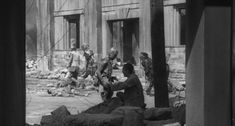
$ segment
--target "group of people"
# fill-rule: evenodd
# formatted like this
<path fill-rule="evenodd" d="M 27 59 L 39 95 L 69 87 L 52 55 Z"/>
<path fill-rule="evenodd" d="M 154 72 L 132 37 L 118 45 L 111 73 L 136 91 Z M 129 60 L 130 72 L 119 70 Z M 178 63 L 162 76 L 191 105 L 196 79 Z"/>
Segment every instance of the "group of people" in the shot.
<path fill-rule="evenodd" d="M 113 92 L 115 91 L 124 90 L 124 92 L 118 92 L 116 93 L 116 97 L 120 98 L 124 105 L 130 106 L 134 106 L 143 108 L 147 105 L 144 102 L 144 94 L 142 85 L 138 77 L 135 73 L 134 67 L 133 64 L 129 63 L 124 64 L 122 70 L 123 75 L 128 78 L 126 80 L 122 82 L 117 79 L 116 77 L 112 76 L 113 68 L 113 62 L 116 57 L 117 59 L 118 51 L 112 47 L 106 58 L 105 57 L 99 65 L 95 64 L 94 57 L 94 53 L 90 50 L 88 45 L 83 45 L 81 48 L 83 52 L 83 56 L 85 57 L 85 66 L 79 66 L 82 65 L 78 63 L 80 63 L 82 59 L 76 53 L 76 43 L 72 43 L 72 49 L 70 53 L 70 58 L 68 66 L 69 72 L 71 73 L 70 76 L 74 83 L 77 83 L 77 79 L 76 81 L 77 76 L 81 76 L 81 77 L 85 78 L 89 75 L 90 75 L 94 76 L 95 82 L 94 86 L 99 87 L 102 100 L 105 101 L 109 101 L 113 96 Z M 152 61 L 148 54 L 144 52 L 140 52 L 140 58 L 141 64 L 144 70 L 146 79 L 149 83 L 149 85 L 146 91 L 147 95 L 150 95 L 151 90 L 153 86 L 153 74 Z M 169 65 L 168 68 L 169 70 Z"/>

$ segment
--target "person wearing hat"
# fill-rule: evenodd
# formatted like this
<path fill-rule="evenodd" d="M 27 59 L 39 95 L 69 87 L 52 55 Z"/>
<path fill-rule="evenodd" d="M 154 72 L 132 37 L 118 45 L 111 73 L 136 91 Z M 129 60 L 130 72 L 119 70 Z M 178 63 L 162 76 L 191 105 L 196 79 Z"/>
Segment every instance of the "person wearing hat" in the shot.
<path fill-rule="evenodd" d="M 153 59 L 149 58 L 148 54 L 144 52 L 141 52 L 140 55 L 140 61 L 145 73 L 145 77 L 147 81 L 149 84 L 148 88 L 146 89 L 146 93 L 147 95 L 151 95 L 151 90 L 153 86 L 153 73 L 152 60 Z"/>

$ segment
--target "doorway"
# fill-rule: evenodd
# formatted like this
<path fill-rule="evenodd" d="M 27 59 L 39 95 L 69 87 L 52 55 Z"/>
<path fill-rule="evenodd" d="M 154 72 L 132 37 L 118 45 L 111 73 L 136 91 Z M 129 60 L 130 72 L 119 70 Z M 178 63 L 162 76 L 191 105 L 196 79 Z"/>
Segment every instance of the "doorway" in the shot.
<path fill-rule="evenodd" d="M 69 15 L 65 17 L 67 19 L 68 25 L 68 41 L 67 39 L 68 43 L 68 47 L 71 48 L 71 41 L 72 39 L 76 41 L 76 47 L 79 48 L 80 46 L 80 34 L 79 36 L 80 31 L 79 28 L 80 30 L 79 25 L 80 24 L 79 19 L 80 15 Z"/>
<path fill-rule="evenodd" d="M 118 58 L 119 58 L 124 62 L 129 62 L 135 65 L 139 64 L 138 63 L 139 51 L 139 19 L 137 18 L 132 18 L 134 19 L 116 20 L 108 21 L 111 33 L 111 40 L 107 47 L 110 48 L 114 47 L 114 48 L 118 50 L 119 54 L 118 53 Z"/>

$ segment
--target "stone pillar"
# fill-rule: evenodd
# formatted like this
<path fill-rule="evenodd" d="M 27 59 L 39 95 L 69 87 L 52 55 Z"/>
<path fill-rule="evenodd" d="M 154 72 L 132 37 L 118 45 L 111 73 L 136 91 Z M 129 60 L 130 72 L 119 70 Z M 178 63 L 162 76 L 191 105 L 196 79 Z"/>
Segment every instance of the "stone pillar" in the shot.
<path fill-rule="evenodd" d="M 51 52 L 52 46 L 51 39 L 52 41 L 50 34 L 51 36 L 51 21 L 52 23 L 51 18 L 52 18 L 51 14 L 53 14 L 53 10 L 50 8 L 54 6 L 49 5 L 54 3 L 47 0 L 37 0 L 37 8 L 38 12 L 36 17 L 37 23 L 37 55 L 38 63 L 37 61 L 38 66 L 38 70 L 40 70 L 44 72 L 49 70 L 49 63 L 51 56 L 49 55 L 53 54 Z"/>
<path fill-rule="evenodd" d="M 103 45 L 102 50 L 102 58 L 106 57 L 110 49 L 112 40 L 112 26 L 111 24 L 107 22 L 106 17 L 107 19 L 107 14 L 103 13 L 105 14 L 102 14 L 102 47 Z"/>
<path fill-rule="evenodd" d="M 231 33 L 231 1 L 196 0 L 187 0 L 187 12 L 188 16 L 187 29 L 187 38 L 186 57 L 187 57 L 186 72 L 186 125 L 193 126 L 231 126 L 231 98 L 230 71 L 230 65 Z"/>
<path fill-rule="evenodd" d="M 150 56 L 152 55 L 151 52 L 151 7 L 150 9 L 151 5 L 151 0 L 141 0 L 140 3 L 141 7 L 140 8 L 140 16 L 139 23 L 140 27 L 139 28 L 140 30 L 139 33 L 140 31 L 139 42 L 140 40 L 139 44 L 140 52 L 145 51 L 143 52 L 147 52 Z"/>
<path fill-rule="evenodd" d="M 85 43 L 85 31 L 84 33 L 85 29 L 85 17 L 84 19 L 85 16 L 83 12 L 80 16 L 80 27 L 79 25 L 80 31 L 80 45 L 84 43 Z"/>
<path fill-rule="evenodd" d="M 90 48 L 94 51 L 96 59 L 99 60 L 101 59 L 102 49 L 102 7 L 101 0 L 88 0 L 87 4 L 85 6 L 85 35 L 86 33 L 85 40 L 88 44 L 89 43 Z"/>

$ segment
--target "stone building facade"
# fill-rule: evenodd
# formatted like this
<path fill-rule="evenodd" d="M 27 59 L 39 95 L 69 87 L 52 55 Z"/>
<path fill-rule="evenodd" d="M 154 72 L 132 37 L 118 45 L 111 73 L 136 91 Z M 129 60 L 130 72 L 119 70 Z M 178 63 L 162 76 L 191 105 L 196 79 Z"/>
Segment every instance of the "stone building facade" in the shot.
<path fill-rule="evenodd" d="M 87 43 L 95 53 L 97 60 L 99 60 L 107 55 L 109 49 L 112 47 L 116 48 L 119 52 L 118 57 L 122 59 L 125 62 L 130 61 L 138 66 L 139 62 L 139 53 L 142 51 L 147 52 L 151 57 L 151 14 L 151 10 L 154 5 L 154 0 L 53 0 L 55 1 L 47 0 L 37 0 L 38 15 L 37 16 L 37 31 L 38 35 L 37 44 L 37 55 L 42 59 L 39 68 L 45 70 L 51 70 L 60 67 L 64 67 L 68 59 L 67 54 L 70 49 L 70 39 L 76 39 L 78 49 L 83 43 Z M 174 62 L 182 62 L 183 65 L 185 61 L 185 4 L 185 0 L 164 0 L 164 22 L 166 53 L 170 53 L 171 55 L 170 61 L 174 64 Z"/>

